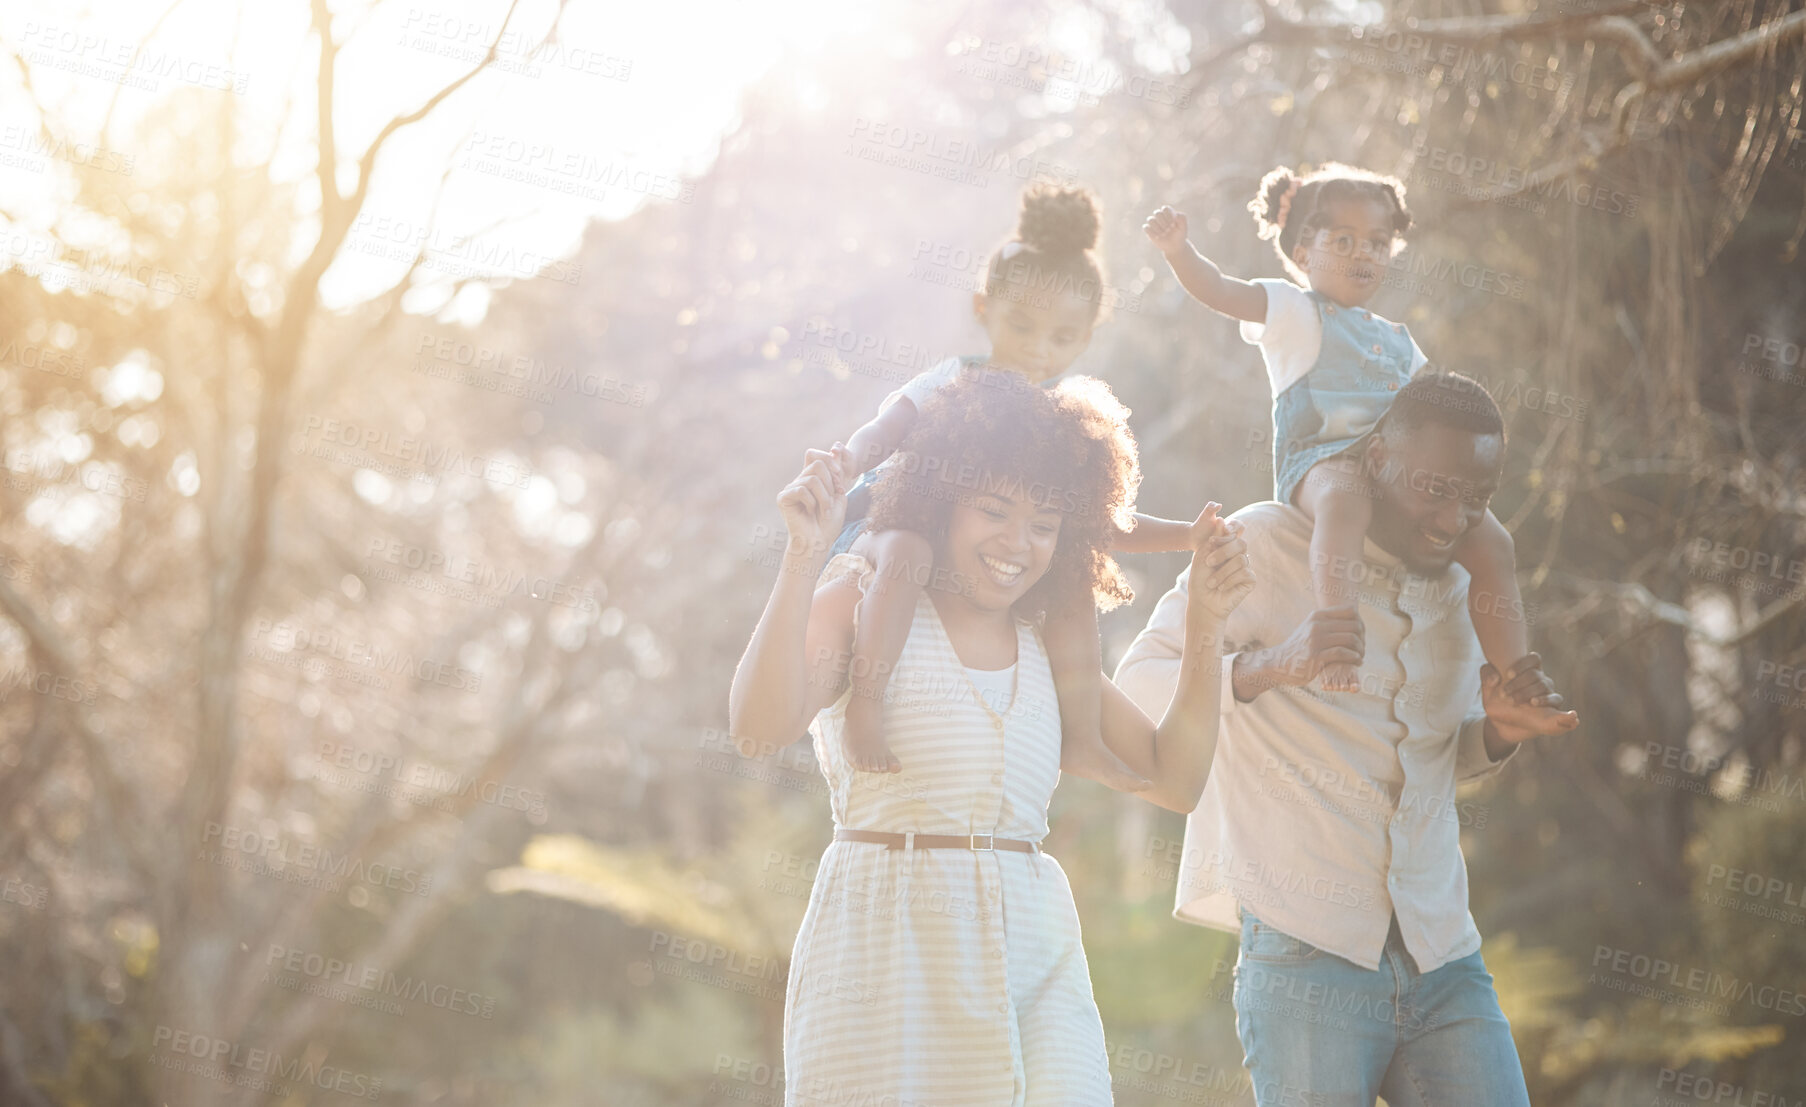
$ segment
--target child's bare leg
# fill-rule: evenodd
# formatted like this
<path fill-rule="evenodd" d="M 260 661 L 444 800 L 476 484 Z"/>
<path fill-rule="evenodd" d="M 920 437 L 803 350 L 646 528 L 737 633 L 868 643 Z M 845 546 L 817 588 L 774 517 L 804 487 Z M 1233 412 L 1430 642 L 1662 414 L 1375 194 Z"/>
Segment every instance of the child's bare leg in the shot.
<path fill-rule="evenodd" d="M 933 551 L 927 540 L 911 531 L 896 529 L 861 536 L 856 546 L 873 565 L 874 574 L 859 608 L 849 669 L 852 694 L 846 710 L 845 753 L 854 770 L 873 772 L 897 772 L 902 768 L 883 737 L 882 708 L 890 677 L 906 643 L 928 567 L 932 565 Z"/>
<path fill-rule="evenodd" d="M 1468 608 L 1477 637 L 1488 662 L 1500 673 L 1502 680 L 1510 678 L 1512 666 L 1530 652 L 1527 621 L 1515 573 L 1515 551 L 1513 537 L 1489 509 L 1480 524 L 1463 536 L 1455 550 L 1455 560 L 1468 570 L 1471 578 L 1468 594 Z M 1563 712 L 1545 706 L 1542 710 L 1552 715 Z"/>
<path fill-rule="evenodd" d="M 1134 792 L 1151 788 L 1151 782 L 1132 769 L 1105 746 L 1101 729 L 1102 661 L 1096 608 L 1087 595 L 1048 613 L 1045 638 L 1059 707 L 1062 734 L 1061 771 L 1097 781 L 1117 791 Z"/>
<path fill-rule="evenodd" d="M 1344 458 L 1329 458 L 1313 466 L 1294 491 L 1294 503 L 1313 519 L 1310 556 L 1313 590 L 1319 610 L 1358 601 L 1354 578 L 1363 562 L 1364 539 L 1372 516 L 1371 483 L 1357 465 Z M 1346 662 L 1324 667 L 1320 686 L 1327 691 L 1359 691 L 1358 667 Z"/>

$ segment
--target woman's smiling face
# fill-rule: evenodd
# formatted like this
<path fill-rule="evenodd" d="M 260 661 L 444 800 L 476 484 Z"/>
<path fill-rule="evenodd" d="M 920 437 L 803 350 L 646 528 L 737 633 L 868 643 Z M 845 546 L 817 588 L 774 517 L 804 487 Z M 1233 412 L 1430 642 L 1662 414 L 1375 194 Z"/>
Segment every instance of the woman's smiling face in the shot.
<path fill-rule="evenodd" d="M 956 504 L 950 514 L 943 555 L 947 570 L 975 583 L 965 595 L 970 602 L 985 610 L 1005 610 L 1023 597 L 1045 574 L 1055 553 L 1063 515 L 1053 505 L 1035 500 L 1027 494 L 1027 482 L 1017 481 L 1014 486 L 997 493 L 986 493 Z"/>

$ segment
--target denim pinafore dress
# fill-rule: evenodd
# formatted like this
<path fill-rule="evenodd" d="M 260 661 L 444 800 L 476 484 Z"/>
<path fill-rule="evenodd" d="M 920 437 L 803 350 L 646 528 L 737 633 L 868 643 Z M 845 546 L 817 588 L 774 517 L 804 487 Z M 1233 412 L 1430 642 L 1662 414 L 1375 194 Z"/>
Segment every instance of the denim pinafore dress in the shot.
<path fill-rule="evenodd" d="M 1275 500 L 1288 504 L 1296 487 L 1313 465 L 1326 459 L 1359 451 L 1400 388 L 1411 379 L 1415 348 L 1407 328 L 1364 309 L 1339 306 L 1313 290 L 1305 290 L 1318 313 L 1322 331 L 1321 349 L 1311 369 L 1274 398 L 1274 446 Z"/>

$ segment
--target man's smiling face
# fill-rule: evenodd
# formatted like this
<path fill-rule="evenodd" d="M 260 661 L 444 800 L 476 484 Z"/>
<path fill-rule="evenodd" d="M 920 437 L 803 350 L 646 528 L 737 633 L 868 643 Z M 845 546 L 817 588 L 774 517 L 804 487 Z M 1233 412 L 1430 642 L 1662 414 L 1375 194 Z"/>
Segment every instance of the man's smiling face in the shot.
<path fill-rule="evenodd" d="M 1396 556 L 1413 572 L 1433 576 L 1451 565 L 1458 540 L 1482 520 L 1500 479 L 1504 450 L 1503 437 L 1429 423 L 1412 429 L 1408 434 L 1376 436 L 1370 447 L 1369 471 L 1374 474 L 1377 495 L 1369 536 L 1377 545 Z"/>

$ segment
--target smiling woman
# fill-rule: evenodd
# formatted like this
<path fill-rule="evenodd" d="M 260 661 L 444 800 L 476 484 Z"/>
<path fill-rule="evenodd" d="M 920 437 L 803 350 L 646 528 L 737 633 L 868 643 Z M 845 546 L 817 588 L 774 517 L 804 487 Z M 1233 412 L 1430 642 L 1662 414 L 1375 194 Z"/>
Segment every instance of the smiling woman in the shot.
<path fill-rule="evenodd" d="M 845 748 L 854 630 L 868 596 L 885 584 L 861 554 L 837 554 L 813 596 L 808 590 L 845 515 L 851 452 L 810 451 L 804 471 L 779 497 L 789 535 L 785 564 L 738 671 L 730 697 L 730 728 L 742 750 L 783 746 L 807 724 L 828 787 L 836 830 L 821 861 L 793 952 L 785 1011 L 786 1103 L 863 1102 L 1012 1105 L 1110 1102 L 1108 1061 L 1071 891 L 1062 866 L 1042 852 L 1049 800 L 1061 773 L 1061 715 L 1040 626 L 1051 596 L 1087 595 L 1109 604 L 1130 594 L 1105 548 L 1131 509 L 1139 470 L 1123 407 L 1102 383 L 1081 377 L 1048 391 L 1010 373 L 966 378 L 936 393 L 874 492 L 874 525 L 911 528 L 932 552 L 881 713 L 897 762 L 895 775 L 858 768 Z M 1102 740 L 1152 785 L 1143 796 L 1175 811 L 1195 807 L 1214 754 L 1221 681 L 1217 669 L 1222 620 L 1254 583 L 1241 538 L 1208 507 L 1200 521 L 1179 689 L 1158 727 L 1108 681 L 1103 682 Z"/>
<path fill-rule="evenodd" d="M 1075 377 L 1050 392 L 1013 373 L 983 372 L 928 399 L 919 424 L 875 486 L 868 530 L 907 530 L 931 539 L 947 535 L 958 505 L 979 508 L 979 515 L 1002 520 L 1001 509 L 1034 519 L 1035 550 L 1044 557 L 1027 580 L 1006 566 L 1018 560 L 1005 554 L 1000 572 L 1011 581 L 1009 602 L 1023 617 L 1038 619 L 1047 613 L 1055 596 L 1090 595 L 1104 611 L 1134 599 L 1132 591 L 1107 549 L 1115 535 L 1130 528 L 1140 475 L 1137 453 L 1127 428 L 1128 411 L 1101 380 Z M 994 579 L 975 557 L 969 565 L 950 564 L 948 581 Z"/>

